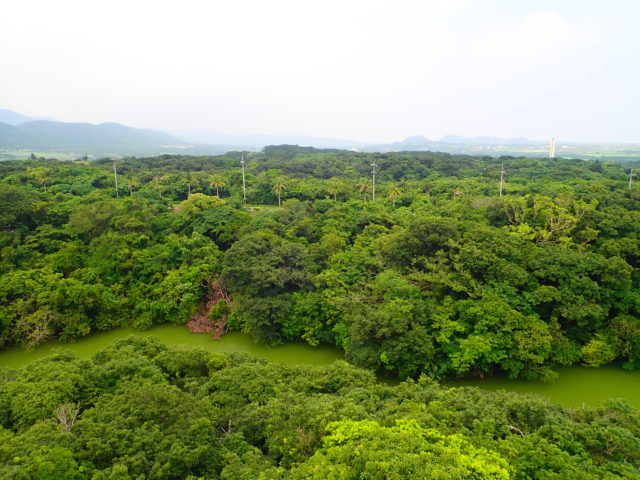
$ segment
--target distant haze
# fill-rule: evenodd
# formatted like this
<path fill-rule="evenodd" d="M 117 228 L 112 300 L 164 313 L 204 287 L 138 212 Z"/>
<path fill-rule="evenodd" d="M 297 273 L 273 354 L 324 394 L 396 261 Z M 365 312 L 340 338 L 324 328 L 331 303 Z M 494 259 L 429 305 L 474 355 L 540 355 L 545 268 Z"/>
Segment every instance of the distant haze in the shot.
<path fill-rule="evenodd" d="M 447 134 L 547 140 L 551 137 L 579 141 L 640 142 L 637 116 L 640 105 L 640 3 L 636 0 L 532 0 L 298 1 L 288 0 L 150 1 L 23 0 L 4 3 L 0 17 L 0 106 L 35 117 L 52 117 L 65 122 L 120 122 L 132 126 L 176 131 L 208 129 L 231 134 L 309 135 L 381 143 L 416 135 L 437 139 Z"/>

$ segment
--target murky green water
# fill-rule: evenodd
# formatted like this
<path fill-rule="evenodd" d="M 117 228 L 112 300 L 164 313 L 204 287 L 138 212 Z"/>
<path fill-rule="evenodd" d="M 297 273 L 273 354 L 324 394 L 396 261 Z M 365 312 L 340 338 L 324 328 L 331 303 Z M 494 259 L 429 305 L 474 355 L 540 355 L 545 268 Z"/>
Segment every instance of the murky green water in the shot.
<path fill-rule="evenodd" d="M 271 361 L 292 364 L 327 364 L 345 357 L 339 350 L 327 346 L 315 347 L 300 343 L 289 343 L 273 348 L 262 345 L 255 344 L 251 338 L 238 332 L 228 333 L 219 340 L 211 340 L 209 335 L 189 333 L 185 326 L 163 325 L 142 332 L 124 328 L 102 333 L 93 334 L 74 343 L 66 344 L 54 341 L 46 343 L 28 351 L 17 347 L 0 353 L 0 366 L 19 367 L 31 361 L 44 357 L 58 350 L 71 350 L 82 358 L 87 358 L 119 339 L 124 338 L 132 334 L 145 337 L 155 336 L 168 345 L 193 345 L 217 352 L 246 352 Z M 504 390 L 542 395 L 565 406 L 593 405 L 606 398 L 622 398 L 636 407 L 640 408 L 640 371 L 629 372 L 615 367 L 588 368 L 584 367 L 568 367 L 559 370 L 560 378 L 555 382 L 547 383 L 499 378 L 476 379 L 452 382 L 449 386 L 477 386 L 490 390 Z"/>
<path fill-rule="evenodd" d="M 491 378 L 467 380 L 451 382 L 448 386 L 477 386 L 491 391 L 502 390 L 543 395 L 551 400 L 564 406 L 578 407 L 584 404 L 593 406 L 603 399 L 610 398 L 622 398 L 635 407 L 640 408 L 640 370 L 632 371 L 626 371 L 621 368 L 610 366 L 594 368 L 575 366 L 558 369 L 559 377 L 557 381 L 548 383 L 520 380 L 511 380 L 504 378 Z"/>
<path fill-rule="evenodd" d="M 127 328 L 120 328 L 107 332 L 92 334 L 73 343 L 64 343 L 53 341 L 45 343 L 31 350 L 25 350 L 21 348 L 15 348 L 0 352 L 0 366 L 19 367 L 29 362 L 49 355 L 57 350 L 68 350 L 72 351 L 82 358 L 89 358 L 96 352 L 108 346 L 117 340 L 133 334 L 142 337 L 157 337 L 164 343 L 168 345 L 187 345 L 198 346 L 213 352 L 245 352 L 275 362 L 294 364 L 327 364 L 339 359 L 343 359 L 344 355 L 337 349 L 325 346 L 314 347 L 303 343 L 288 343 L 274 348 L 263 345 L 255 344 L 250 337 L 238 332 L 232 332 L 225 334 L 220 340 L 211 340 L 210 335 L 190 333 L 185 326 L 171 325 L 160 325 L 144 331 L 139 331 Z"/>

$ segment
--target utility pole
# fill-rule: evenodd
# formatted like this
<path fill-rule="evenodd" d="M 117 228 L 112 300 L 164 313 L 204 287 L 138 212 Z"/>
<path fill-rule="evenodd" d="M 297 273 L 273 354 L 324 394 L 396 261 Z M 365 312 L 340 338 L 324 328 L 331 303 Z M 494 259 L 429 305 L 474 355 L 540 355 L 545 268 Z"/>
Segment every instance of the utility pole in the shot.
<path fill-rule="evenodd" d="M 375 191 L 376 182 L 375 184 L 376 174 L 376 169 L 375 169 L 377 165 L 375 161 L 371 164 L 372 170 L 372 202 L 375 202 Z"/>
<path fill-rule="evenodd" d="M 504 174 L 506 173 L 504 169 L 504 165 L 501 166 L 500 175 L 500 179 L 499 196 L 502 197 L 503 193 L 503 184 Z"/>
<path fill-rule="evenodd" d="M 633 168 L 631 168 L 630 171 L 629 175 L 628 173 L 629 178 L 629 182 L 628 187 L 630 190 L 632 186 L 632 181 L 634 176 L 636 176 L 637 175 L 633 172 Z"/>
<path fill-rule="evenodd" d="M 116 197 L 119 198 L 118 181 L 116 166 L 115 157 L 113 160 L 112 158 L 113 164 L 113 168 L 115 181 L 115 185 Z"/>
<path fill-rule="evenodd" d="M 243 153 L 241 159 L 242 175 L 243 195 L 243 199 L 245 206 L 247 202 L 246 192 L 245 173 L 245 164 L 244 155 Z"/>
<path fill-rule="evenodd" d="M 554 159 L 555 157 L 556 144 L 556 140 L 554 136 L 551 140 L 549 156 L 550 159 Z"/>

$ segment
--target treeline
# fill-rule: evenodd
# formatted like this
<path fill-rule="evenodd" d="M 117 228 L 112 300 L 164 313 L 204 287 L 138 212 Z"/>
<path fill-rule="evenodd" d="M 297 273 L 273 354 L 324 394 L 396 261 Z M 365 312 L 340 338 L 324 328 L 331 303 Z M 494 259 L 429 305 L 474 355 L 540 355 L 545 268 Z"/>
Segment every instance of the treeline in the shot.
<path fill-rule="evenodd" d="M 113 160 L 92 162 L 17 161 L 0 163 L 0 339 L 4 348 L 15 344 L 34 345 L 53 337 L 69 340 L 97 331 L 128 324 L 141 329 L 161 322 L 186 323 L 194 312 L 202 309 L 211 286 L 224 284 L 232 304 L 209 311 L 213 323 L 229 306 L 228 327 L 250 333 L 256 340 L 273 344 L 291 340 L 338 345 L 353 364 L 405 377 L 424 373 L 437 378 L 485 375 L 504 372 L 513 377 L 553 378 L 553 366 L 581 363 L 596 366 L 619 361 L 627 368 L 640 367 L 640 306 L 638 261 L 640 242 L 640 189 L 628 184 L 627 171 L 618 164 L 567 160 L 475 157 L 419 152 L 368 154 L 280 146 L 250 155 L 238 151 L 215 157 L 168 157 L 116 160 L 117 188 Z M 505 165 L 504 197 L 498 197 L 499 169 Z M 245 158 L 246 207 L 243 201 L 241 158 Z M 373 202 L 372 162 L 378 173 Z"/>
<path fill-rule="evenodd" d="M 274 365 L 242 354 L 225 355 L 187 347 L 168 348 L 156 340 L 131 337 L 95 354 L 91 360 L 79 360 L 69 353 L 59 353 L 17 370 L 0 369 L 0 477 L 7 480 L 40 479 L 94 480 L 161 479 L 191 480 L 400 479 L 640 479 L 640 413 L 623 402 L 610 400 L 596 408 L 566 410 L 539 397 L 507 393 L 492 393 L 475 388 L 444 389 L 425 377 L 393 386 L 377 383 L 373 374 L 340 361 L 323 367 Z"/>

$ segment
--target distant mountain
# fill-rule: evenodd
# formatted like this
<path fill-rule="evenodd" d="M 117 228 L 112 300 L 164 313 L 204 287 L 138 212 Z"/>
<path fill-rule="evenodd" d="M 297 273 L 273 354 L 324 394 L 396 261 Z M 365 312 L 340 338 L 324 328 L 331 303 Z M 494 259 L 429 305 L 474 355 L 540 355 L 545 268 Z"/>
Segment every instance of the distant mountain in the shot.
<path fill-rule="evenodd" d="M 166 133 L 150 130 L 133 128 L 115 123 L 105 123 L 97 125 L 86 123 L 73 123 L 42 121 L 33 121 L 14 126 L 4 123 L 0 123 L 0 148 L 11 149 L 88 153 L 95 154 L 140 154 L 165 153 L 169 150 L 182 149 L 188 149 L 192 146 Z"/>
<path fill-rule="evenodd" d="M 408 137 L 401 142 L 396 142 L 398 143 L 410 145 L 431 145 L 435 143 L 435 142 L 423 136 L 418 135 L 420 136 L 412 136 Z"/>
<path fill-rule="evenodd" d="M 480 136 L 476 137 L 466 137 L 454 135 L 447 135 L 438 140 L 431 140 L 423 136 L 409 136 L 401 142 L 395 142 L 389 145 L 409 145 L 414 146 L 418 145 L 427 146 L 431 146 L 445 144 L 451 144 L 462 145 L 466 144 L 481 145 L 529 145 L 545 143 L 524 138 L 512 138 L 504 139 L 504 138 Z"/>
<path fill-rule="evenodd" d="M 196 130 L 167 130 L 168 133 L 188 142 L 199 144 L 218 145 L 222 144 L 255 149 L 260 149 L 268 145 L 280 145 L 284 144 L 293 145 L 308 146 L 318 148 L 341 148 L 345 149 L 363 147 L 364 143 L 346 139 L 334 138 L 328 138 L 300 135 L 276 135 L 260 134 L 236 135 L 226 134 L 218 131 L 205 129 L 198 129 Z"/>
<path fill-rule="evenodd" d="M 384 144 L 365 145 L 361 150 L 372 152 L 411 151 L 435 151 L 460 154 L 471 154 L 494 155 L 512 154 L 522 151 L 530 151 L 532 147 L 546 144 L 546 142 L 531 140 L 524 138 L 511 138 L 507 139 L 495 137 L 465 137 L 454 135 L 447 135 L 438 140 L 431 140 L 425 136 L 418 135 L 408 137 L 401 141 Z"/>
<path fill-rule="evenodd" d="M 509 138 L 507 139 L 495 137 L 487 137 L 483 136 L 475 137 L 465 137 L 454 135 L 446 135 L 436 143 L 461 144 L 490 145 L 530 145 L 544 143 L 539 141 L 530 140 L 525 138 Z"/>
<path fill-rule="evenodd" d="M 14 111 L 6 109 L 0 109 L 0 123 L 2 123 L 15 126 L 32 121 L 40 120 L 55 121 L 55 119 L 47 117 L 30 117 Z"/>
<path fill-rule="evenodd" d="M 419 135 L 406 137 L 404 140 L 385 144 L 375 144 L 367 145 L 362 148 L 364 151 L 373 152 L 406 151 L 413 151 L 436 150 L 438 149 L 438 142 L 430 140 L 426 137 Z"/>
<path fill-rule="evenodd" d="M 421 135 L 410 136 L 401 141 L 383 144 L 370 144 L 342 138 L 327 138 L 303 135 L 272 135 L 264 134 L 234 135 L 208 129 L 182 130 L 169 130 L 165 131 L 135 128 L 116 123 L 91 124 L 58 122 L 51 119 L 37 119 L 6 109 L 0 109 L 0 149 L 100 155 L 153 155 L 165 153 L 202 154 L 218 154 L 233 150 L 260 150 L 269 145 L 293 145 L 323 149 L 345 149 L 374 152 L 403 151 L 434 151 L 467 154 L 498 155 L 537 152 L 546 142 L 535 141 L 524 138 L 470 137 L 447 135 L 439 140 L 433 140 Z"/>

